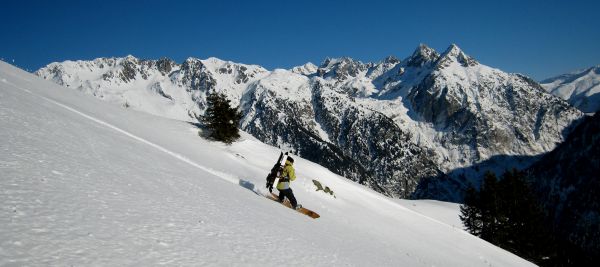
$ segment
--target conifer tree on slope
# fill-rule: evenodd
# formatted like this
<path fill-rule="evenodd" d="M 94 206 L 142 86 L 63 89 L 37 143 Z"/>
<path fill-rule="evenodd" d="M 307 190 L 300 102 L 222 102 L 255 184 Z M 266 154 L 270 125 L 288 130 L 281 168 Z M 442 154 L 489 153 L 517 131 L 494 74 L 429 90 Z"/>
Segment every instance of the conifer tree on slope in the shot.
<path fill-rule="evenodd" d="M 547 266 L 556 265 L 556 249 L 553 245 L 553 239 L 544 221 L 544 215 L 539 205 L 524 180 L 525 173 L 515 170 L 504 172 L 502 178 L 499 182 L 493 173 L 486 172 L 481 190 L 477 191 L 471 187 L 466 192 L 465 204 L 461 206 L 460 218 L 469 232 L 503 248 L 541 265 Z"/>
<path fill-rule="evenodd" d="M 224 94 L 212 91 L 207 96 L 207 109 L 203 118 L 203 122 L 210 131 L 209 137 L 213 138 L 216 140 L 224 142 L 229 144 L 236 140 L 240 136 L 238 127 L 237 127 L 242 116 L 241 112 L 236 108 L 231 107 L 230 102 Z"/>
<path fill-rule="evenodd" d="M 465 204 L 460 206 L 460 210 L 461 214 L 459 216 L 467 230 L 472 234 L 476 236 L 481 236 L 483 225 L 482 216 L 482 212 L 479 192 L 470 184 L 466 191 L 464 203 Z"/>

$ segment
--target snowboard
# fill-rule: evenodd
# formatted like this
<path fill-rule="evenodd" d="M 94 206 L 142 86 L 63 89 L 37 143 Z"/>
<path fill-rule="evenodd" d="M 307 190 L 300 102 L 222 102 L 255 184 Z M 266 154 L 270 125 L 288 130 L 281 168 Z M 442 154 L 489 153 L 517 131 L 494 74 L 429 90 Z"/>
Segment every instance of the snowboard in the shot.
<path fill-rule="evenodd" d="M 299 208 L 301 209 L 295 210 L 310 217 L 314 219 L 316 219 L 320 217 L 320 215 L 315 212 L 310 210 L 303 207 Z M 278 195 L 271 193 L 270 196 L 268 196 L 266 197 L 277 202 L 279 202 L 278 199 Z M 293 209 L 289 201 L 286 199 L 282 204 L 287 207 L 291 209 Z"/>
<path fill-rule="evenodd" d="M 269 192 L 272 192 L 273 187 L 275 179 L 276 179 L 283 169 L 282 162 L 281 162 L 283 158 L 284 155 L 287 156 L 288 152 L 285 153 L 281 152 L 280 153 L 279 157 L 277 161 L 274 165 L 269 174 L 267 175 L 266 180 L 266 188 L 268 188 Z"/>

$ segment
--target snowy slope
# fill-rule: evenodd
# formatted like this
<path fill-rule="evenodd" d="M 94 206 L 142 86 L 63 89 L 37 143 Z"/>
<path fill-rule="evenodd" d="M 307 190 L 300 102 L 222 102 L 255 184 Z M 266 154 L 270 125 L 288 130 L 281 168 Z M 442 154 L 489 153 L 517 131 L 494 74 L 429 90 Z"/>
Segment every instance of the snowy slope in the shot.
<path fill-rule="evenodd" d="M 0 204 L 0 265 L 173 265 L 285 265 L 320 266 L 340 265 L 375 266 L 533 266 L 529 262 L 468 234 L 462 230 L 408 209 L 370 190 L 344 179 L 313 163 L 297 158 L 297 180 L 292 185 L 300 202 L 321 214 L 321 218 L 313 220 L 262 197 L 264 176 L 279 153 L 277 149 L 263 144 L 246 134 L 231 146 L 203 140 L 189 123 L 157 117 L 98 100 L 85 94 L 57 86 L 0 61 L 0 157 Z M 335 191 L 337 198 L 315 191 L 311 181 L 315 177 Z"/>
<path fill-rule="evenodd" d="M 462 229 L 464 228 L 463 224 L 459 217 L 460 211 L 460 204 L 450 202 L 446 202 L 434 200 L 418 200 L 396 199 L 395 201 L 401 205 L 409 209 L 449 225 L 455 227 Z"/>
<path fill-rule="evenodd" d="M 588 113 L 594 113 L 600 109 L 600 65 L 597 66 L 561 75 L 541 81 L 541 84 L 547 91 L 564 99 L 582 111 Z"/>

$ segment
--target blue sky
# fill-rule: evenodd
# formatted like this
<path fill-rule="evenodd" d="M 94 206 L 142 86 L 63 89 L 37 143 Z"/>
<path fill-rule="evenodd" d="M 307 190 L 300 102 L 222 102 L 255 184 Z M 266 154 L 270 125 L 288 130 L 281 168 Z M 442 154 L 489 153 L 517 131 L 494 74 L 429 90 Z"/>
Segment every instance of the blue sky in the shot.
<path fill-rule="evenodd" d="M 21 1 L 4 1 L 0 10 L 0 58 L 28 70 L 35 70 L 51 62 L 102 57 L 133 55 L 142 58 L 154 59 L 168 57 L 180 62 L 189 57 L 207 58 L 212 56 L 237 62 L 261 65 L 269 69 L 288 68 L 308 62 L 319 64 L 327 57 L 349 56 L 365 62 L 378 61 L 391 54 L 402 59 L 410 55 L 419 43 L 424 43 L 441 52 L 453 42 L 484 64 L 510 72 L 521 72 L 538 80 L 576 69 L 600 64 L 600 23 L 598 17 L 600 1 L 381 1 L 377 0 L 359 1 L 166 1 Z"/>

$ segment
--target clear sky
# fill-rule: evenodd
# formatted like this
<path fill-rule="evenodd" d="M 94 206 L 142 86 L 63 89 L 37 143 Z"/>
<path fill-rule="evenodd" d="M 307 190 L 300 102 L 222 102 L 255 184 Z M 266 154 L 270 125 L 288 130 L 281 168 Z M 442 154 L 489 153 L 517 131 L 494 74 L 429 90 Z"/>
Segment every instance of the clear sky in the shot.
<path fill-rule="evenodd" d="M 402 59 L 410 55 L 420 42 L 442 52 L 453 42 L 484 64 L 510 72 L 520 72 L 539 80 L 576 69 L 600 64 L 600 1 L 534 1 L 522 0 L 484 1 L 382 1 L 376 0 L 350 1 L 305 1 L 299 0 L 259 1 L 107 1 L 34 1 L 20 0 L 0 2 L 0 58 L 28 70 L 35 70 L 51 62 L 102 57 L 133 55 L 140 58 L 155 59 L 166 56 L 180 63 L 188 57 L 206 58 L 211 56 L 242 63 L 262 65 L 268 69 L 287 68 L 309 62 L 319 64 L 327 57 L 348 56 L 365 62 L 378 61 L 390 54 Z"/>

